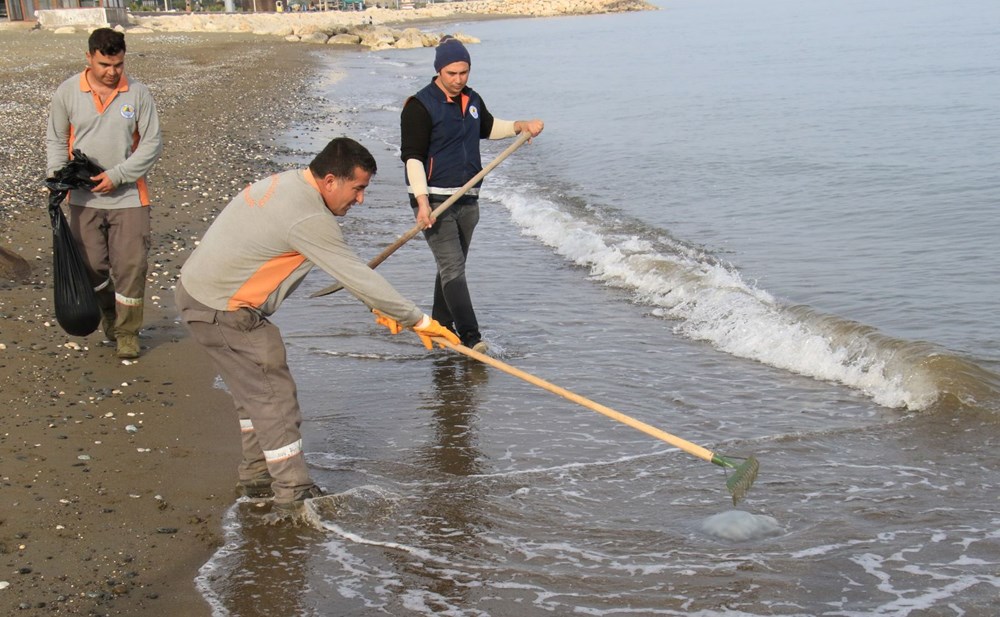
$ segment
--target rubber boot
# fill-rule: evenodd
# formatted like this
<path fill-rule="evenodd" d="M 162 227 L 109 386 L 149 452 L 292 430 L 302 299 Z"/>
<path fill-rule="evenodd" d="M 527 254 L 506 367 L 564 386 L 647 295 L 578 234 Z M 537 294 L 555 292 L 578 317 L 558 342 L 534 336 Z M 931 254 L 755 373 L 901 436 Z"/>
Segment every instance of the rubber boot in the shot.
<path fill-rule="evenodd" d="M 115 332 L 117 318 L 114 288 L 109 278 L 100 286 L 95 289 L 102 316 L 102 327 L 106 340 L 113 342 L 117 341 Z"/>
<path fill-rule="evenodd" d="M 116 314 L 114 310 L 107 310 L 103 308 L 101 310 L 102 316 L 101 323 L 103 332 L 107 341 L 116 342 L 117 339 L 115 330 Z"/>
<path fill-rule="evenodd" d="M 143 322 L 143 305 L 128 306 L 120 303 L 116 305 L 117 315 L 115 326 L 115 331 L 117 342 L 117 357 L 124 359 L 133 359 L 140 356 L 140 348 L 138 334 Z"/>

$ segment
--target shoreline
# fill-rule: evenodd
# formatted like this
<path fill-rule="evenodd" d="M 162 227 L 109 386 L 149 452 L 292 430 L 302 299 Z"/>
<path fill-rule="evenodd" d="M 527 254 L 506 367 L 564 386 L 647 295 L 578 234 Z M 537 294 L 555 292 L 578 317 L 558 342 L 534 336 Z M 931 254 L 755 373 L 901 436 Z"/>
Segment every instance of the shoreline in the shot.
<path fill-rule="evenodd" d="M 125 70 L 154 91 L 163 129 L 165 152 L 150 175 L 154 211 L 141 357 L 136 361 L 120 361 L 98 331 L 87 337 L 68 336 L 55 322 L 52 301 L 52 235 L 46 210 L 44 132 L 50 98 L 59 82 L 82 69 L 87 34 L 58 36 L 22 29 L 1 29 L 0 49 L 23 64 L 3 63 L 0 72 L 11 100 L 3 106 L 8 126 L 0 129 L 0 154 L 6 182 L 0 192 L 0 399 L 5 411 L 0 417 L 0 496 L 5 504 L 0 517 L 0 613 L 11 615 L 81 614 L 88 615 L 180 614 L 195 617 L 211 615 L 211 609 L 195 588 L 194 577 L 222 542 L 221 518 L 235 500 L 236 468 L 240 455 L 238 425 L 228 393 L 214 386 L 216 372 L 175 318 L 172 288 L 186 255 L 219 209 L 244 185 L 277 169 L 272 160 L 284 153 L 272 137 L 294 122 L 320 122 L 326 114 L 308 86 L 317 76 L 317 58 L 281 40 L 231 34 L 143 35 L 130 38 Z"/>

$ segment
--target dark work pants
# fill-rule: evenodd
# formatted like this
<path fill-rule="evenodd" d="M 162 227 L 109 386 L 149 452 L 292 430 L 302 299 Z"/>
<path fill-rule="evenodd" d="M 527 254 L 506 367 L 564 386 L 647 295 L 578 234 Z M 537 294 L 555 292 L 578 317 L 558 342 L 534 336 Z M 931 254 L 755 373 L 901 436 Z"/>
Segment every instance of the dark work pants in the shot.
<path fill-rule="evenodd" d="M 432 228 L 423 232 L 437 265 L 432 313 L 432 318 L 455 331 L 466 346 L 472 346 L 481 340 L 478 323 L 473 306 L 466 278 L 466 262 L 474 230 L 479 220 L 479 205 L 474 202 L 454 205 L 443 213 Z"/>

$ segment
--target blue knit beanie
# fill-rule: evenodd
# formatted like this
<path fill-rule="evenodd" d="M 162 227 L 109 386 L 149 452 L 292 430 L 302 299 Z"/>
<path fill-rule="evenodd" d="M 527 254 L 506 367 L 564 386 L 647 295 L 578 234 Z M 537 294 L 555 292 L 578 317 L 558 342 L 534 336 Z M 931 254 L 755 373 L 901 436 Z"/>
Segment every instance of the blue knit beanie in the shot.
<path fill-rule="evenodd" d="M 471 58 L 465 46 L 458 40 L 450 36 L 446 36 L 441 39 L 436 49 L 436 54 L 434 64 L 434 68 L 436 72 L 440 72 L 445 66 L 455 62 L 465 62 L 471 64 Z"/>

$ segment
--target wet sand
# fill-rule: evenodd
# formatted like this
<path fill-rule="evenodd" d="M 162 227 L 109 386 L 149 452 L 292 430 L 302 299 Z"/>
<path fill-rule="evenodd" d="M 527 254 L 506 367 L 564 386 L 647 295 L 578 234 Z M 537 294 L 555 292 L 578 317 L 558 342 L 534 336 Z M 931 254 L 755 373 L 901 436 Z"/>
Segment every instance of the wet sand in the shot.
<path fill-rule="evenodd" d="M 6 24 L 0 31 L 0 79 L 5 93 L 0 108 L 0 403 L 0 615 L 209 615 L 211 610 L 192 585 L 198 569 L 220 544 L 220 515 L 233 502 L 239 447 L 238 426 L 228 394 L 214 386 L 215 371 L 175 319 L 172 288 L 184 260 L 216 212 L 245 184 L 274 170 L 270 160 L 279 153 L 271 136 L 294 120 L 315 126 L 324 120 L 322 101 L 311 100 L 305 87 L 315 60 L 301 45 L 237 34 L 137 34 L 128 37 L 127 73 L 150 86 L 158 103 L 165 141 L 164 154 L 150 177 L 153 200 L 153 233 L 142 356 L 131 364 L 118 359 L 99 331 L 85 338 L 66 335 L 56 323 L 52 301 L 52 234 L 46 210 L 44 130 L 51 95 L 58 83 L 83 68 L 86 34 L 58 35 Z"/>

